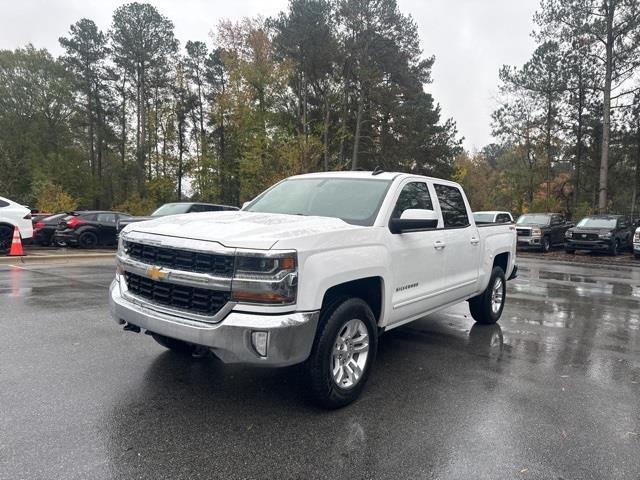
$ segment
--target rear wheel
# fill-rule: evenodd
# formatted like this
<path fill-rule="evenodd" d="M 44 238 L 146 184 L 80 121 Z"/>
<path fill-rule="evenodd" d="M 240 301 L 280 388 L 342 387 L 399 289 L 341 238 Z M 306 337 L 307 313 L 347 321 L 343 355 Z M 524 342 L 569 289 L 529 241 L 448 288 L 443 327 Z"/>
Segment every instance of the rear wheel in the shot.
<path fill-rule="evenodd" d="M 377 346 L 377 328 L 375 318 L 368 304 L 359 298 L 343 298 L 333 302 L 322 312 L 315 342 L 307 364 L 313 394 L 318 403 L 327 408 L 337 408 L 348 405 L 358 397 L 363 389 L 375 359 Z"/>
<path fill-rule="evenodd" d="M 190 355 L 196 351 L 196 346 L 192 344 L 179 340 L 161 335 L 157 334 L 152 334 L 155 341 L 164 347 L 176 353 L 183 355 Z"/>
<path fill-rule="evenodd" d="M 501 267 L 496 267 L 493 268 L 488 286 L 483 293 L 469 300 L 469 307 L 471 315 L 478 323 L 487 324 L 495 324 L 499 319 L 503 310 L 506 297 L 506 285 L 505 274 Z"/>
<path fill-rule="evenodd" d="M 13 230 L 10 226 L 4 225 L 0 225 L 0 254 L 7 254 L 10 249 L 13 237 Z"/>
<path fill-rule="evenodd" d="M 98 243 L 98 238 L 96 234 L 92 232 L 88 231 L 89 232 L 84 232 L 80 234 L 78 241 L 80 247 L 86 249 L 95 248 Z"/>

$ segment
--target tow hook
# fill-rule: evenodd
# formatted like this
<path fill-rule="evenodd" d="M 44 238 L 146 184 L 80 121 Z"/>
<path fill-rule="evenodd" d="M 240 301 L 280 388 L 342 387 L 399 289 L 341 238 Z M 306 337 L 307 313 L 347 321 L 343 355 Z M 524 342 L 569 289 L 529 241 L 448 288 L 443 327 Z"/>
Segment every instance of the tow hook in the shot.
<path fill-rule="evenodd" d="M 127 322 L 123 328 L 124 331 L 129 331 L 137 333 L 138 333 L 142 330 L 138 326 Z"/>

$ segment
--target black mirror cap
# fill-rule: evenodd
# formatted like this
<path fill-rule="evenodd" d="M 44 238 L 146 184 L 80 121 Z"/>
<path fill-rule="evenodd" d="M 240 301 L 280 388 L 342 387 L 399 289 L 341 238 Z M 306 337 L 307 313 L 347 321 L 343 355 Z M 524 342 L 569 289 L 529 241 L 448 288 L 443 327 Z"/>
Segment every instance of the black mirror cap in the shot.
<path fill-rule="evenodd" d="M 438 219 L 410 219 L 392 218 L 389 223 L 390 231 L 395 234 L 414 231 L 418 231 L 430 229 L 434 229 L 437 227 Z"/>

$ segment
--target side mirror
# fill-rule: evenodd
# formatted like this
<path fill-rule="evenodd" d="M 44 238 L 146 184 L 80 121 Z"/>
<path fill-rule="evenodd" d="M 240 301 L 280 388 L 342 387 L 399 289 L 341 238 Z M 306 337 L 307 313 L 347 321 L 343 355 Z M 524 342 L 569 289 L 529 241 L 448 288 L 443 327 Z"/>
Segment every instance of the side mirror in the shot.
<path fill-rule="evenodd" d="M 406 232 L 417 231 L 436 228 L 438 223 L 438 217 L 435 211 L 422 209 L 407 209 L 402 214 L 400 218 L 392 218 L 390 221 L 390 231 L 395 234 Z"/>

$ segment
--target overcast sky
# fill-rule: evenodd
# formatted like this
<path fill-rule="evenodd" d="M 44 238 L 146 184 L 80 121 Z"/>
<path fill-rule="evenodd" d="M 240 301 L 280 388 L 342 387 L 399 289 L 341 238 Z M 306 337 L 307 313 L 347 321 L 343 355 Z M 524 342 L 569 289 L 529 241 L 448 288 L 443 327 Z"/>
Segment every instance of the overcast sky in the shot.
<path fill-rule="evenodd" d="M 520 65 L 528 59 L 534 47 L 530 34 L 533 28 L 532 16 L 540 0 L 398 0 L 401 11 L 412 15 L 418 25 L 422 45 L 425 55 L 436 55 L 436 60 L 433 71 L 433 83 L 426 87 L 440 104 L 444 117 L 453 117 L 468 149 L 481 148 L 491 141 L 490 128 L 490 114 L 494 107 L 498 69 L 503 64 Z M 123 0 L 0 0 L 0 49 L 13 49 L 31 42 L 37 47 L 46 47 L 55 55 L 62 53 L 57 38 L 67 34 L 70 25 L 83 17 L 93 19 L 104 31 L 109 27 L 113 10 L 119 5 L 127 2 Z M 255 15 L 272 16 L 287 6 L 287 0 L 148 0 L 175 23 L 177 37 L 183 45 L 188 40 L 202 40 L 210 43 L 209 34 L 221 18 L 238 18 Z"/>

